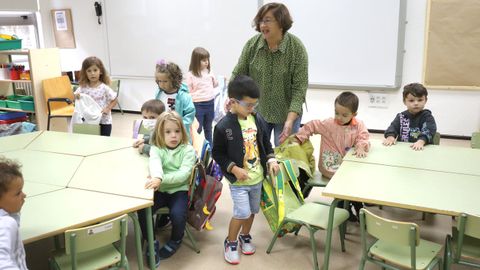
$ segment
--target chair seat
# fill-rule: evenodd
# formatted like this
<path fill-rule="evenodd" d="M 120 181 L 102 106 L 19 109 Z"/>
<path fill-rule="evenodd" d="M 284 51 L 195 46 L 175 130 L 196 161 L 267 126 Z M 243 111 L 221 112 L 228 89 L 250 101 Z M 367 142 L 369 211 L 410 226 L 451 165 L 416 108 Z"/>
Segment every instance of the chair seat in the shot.
<path fill-rule="evenodd" d="M 401 246 L 387 242 L 379 240 L 374 244 L 372 245 L 369 251 L 371 254 L 378 258 L 392 263 L 402 267 L 411 268 L 411 263 L 410 246 Z M 442 246 L 436 243 L 420 239 L 420 243 L 416 248 L 416 263 L 417 269 L 426 269 L 429 265 L 436 257 L 442 248 Z"/>
<path fill-rule="evenodd" d="M 480 260 L 480 239 L 469 236 L 468 235 L 464 235 L 463 243 L 462 247 L 461 256 L 463 258 L 476 260 Z M 452 228 L 452 240 L 451 242 L 452 246 L 452 250 L 457 250 L 458 232 L 457 228 Z"/>
<path fill-rule="evenodd" d="M 79 253 L 77 254 L 77 258 L 78 270 L 83 269 L 88 270 L 105 268 L 109 266 L 113 265 L 119 262 L 121 258 L 120 252 L 112 245 L 109 245 L 104 247 L 87 252 Z M 59 267 L 59 269 L 72 269 L 71 258 L 70 254 L 65 254 L 65 250 L 62 250 L 55 253 L 54 258 L 56 263 Z"/>
<path fill-rule="evenodd" d="M 56 109 L 52 109 L 50 115 L 51 116 L 72 116 L 74 111 L 74 104 L 67 106 Z"/>
<path fill-rule="evenodd" d="M 326 229 L 328 225 L 329 212 L 330 206 L 324 205 L 322 204 L 309 202 L 304 204 L 295 210 L 286 215 L 288 219 L 290 219 L 303 222 L 324 229 Z M 348 211 L 344 209 L 340 208 L 335 208 L 334 218 L 333 223 L 333 227 L 336 227 L 348 219 L 349 215 Z"/>
<path fill-rule="evenodd" d="M 307 183 L 311 186 L 324 187 L 328 184 L 329 180 L 329 179 L 323 176 L 320 172 L 316 171 L 313 176 L 313 177 L 309 179 Z"/>

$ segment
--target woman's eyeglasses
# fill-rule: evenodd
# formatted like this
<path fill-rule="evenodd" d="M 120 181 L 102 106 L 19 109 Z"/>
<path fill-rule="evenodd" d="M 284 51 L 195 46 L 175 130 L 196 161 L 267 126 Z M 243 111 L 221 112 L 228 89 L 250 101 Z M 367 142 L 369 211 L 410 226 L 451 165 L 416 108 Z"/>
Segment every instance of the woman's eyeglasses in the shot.
<path fill-rule="evenodd" d="M 265 18 L 267 19 L 263 19 L 259 21 L 259 24 L 263 24 L 268 25 L 274 22 L 275 22 L 275 20 L 270 18 Z"/>

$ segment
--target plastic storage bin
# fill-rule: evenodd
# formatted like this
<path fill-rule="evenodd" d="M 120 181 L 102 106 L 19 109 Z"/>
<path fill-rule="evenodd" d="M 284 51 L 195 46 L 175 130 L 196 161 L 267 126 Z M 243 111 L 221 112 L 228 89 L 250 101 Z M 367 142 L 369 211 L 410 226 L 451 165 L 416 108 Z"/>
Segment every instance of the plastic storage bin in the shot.
<path fill-rule="evenodd" d="M 6 99 L 7 107 L 13 109 L 17 109 L 21 110 L 20 102 L 19 101 L 7 100 Z"/>
<path fill-rule="evenodd" d="M 0 41 L 0 50 L 7 50 L 20 49 L 22 48 L 21 41 L 23 40 L 19 39 L 17 40 L 6 40 Z"/>
<path fill-rule="evenodd" d="M 23 112 L 0 112 L 0 120 L 10 120 L 14 119 L 27 117 L 27 114 Z"/>
<path fill-rule="evenodd" d="M 6 108 L 7 107 L 6 100 L 0 100 L 0 107 Z"/>
<path fill-rule="evenodd" d="M 22 110 L 30 111 L 34 111 L 34 102 L 29 100 L 18 100 L 19 103 L 20 101 L 20 106 Z"/>

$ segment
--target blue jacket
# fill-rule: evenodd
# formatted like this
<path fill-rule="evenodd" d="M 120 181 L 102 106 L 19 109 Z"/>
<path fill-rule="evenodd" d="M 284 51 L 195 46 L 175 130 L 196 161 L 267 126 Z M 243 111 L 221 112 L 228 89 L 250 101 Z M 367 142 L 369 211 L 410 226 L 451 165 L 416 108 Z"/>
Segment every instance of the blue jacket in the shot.
<path fill-rule="evenodd" d="M 186 84 L 182 83 L 179 90 L 178 90 L 175 102 L 175 111 L 181 116 L 187 132 L 188 137 L 191 138 L 190 132 L 190 128 L 194 120 L 196 111 L 191 97 L 188 88 Z M 166 94 L 158 88 L 156 94 L 155 99 L 162 100 L 161 96 Z M 167 104 L 164 105 L 167 106 Z"/>

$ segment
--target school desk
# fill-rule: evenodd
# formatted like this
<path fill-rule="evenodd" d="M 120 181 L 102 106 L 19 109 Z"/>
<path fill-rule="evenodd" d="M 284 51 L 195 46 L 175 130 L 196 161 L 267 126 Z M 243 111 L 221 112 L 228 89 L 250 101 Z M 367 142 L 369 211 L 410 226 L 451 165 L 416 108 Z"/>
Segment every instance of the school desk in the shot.
<path fill-rule="evenodd" d="M 135 230 L 135 238 L 139 268 L 143 270 L 143 258 L 141 244 L 141 234 L 135 212 L 146 207 L 147 215 L 151 217 L 151 210 L 153 191 L 144 189 L 145 178 L 147 174 L 147 159 L 137 154 L 132 147 L 133 139 L 95 136 L 91 135 L 73 134 L 48 131 L 42 131 L 28 136 L 20 135 L 0 138 L 0 145 L 14 142 L 8 151 L 0 153 L 10 158 L 14 158 L 21 162 L 25 178 L 25 188 L 26 192 L 32 191 L 34 195 L 27 197 L 26 202 L 22 210 L 22 217 L 21 234 L 25 244 L 47 237 L 63 233 L 67 229 L 81 227 L 126 213 L 132 218 Z M 149 260 L 150 265 L 154 264 L 153 239 L 153 228 L 151 219 L 147 219 L 148 238 L 152 256 Z"/>
<path fill-rule="evenodd" d="M 110 137 L 91 135 L 67 133 L 66 132 L 44 131 L 29 144 L 25 149 L 31 150 L 75 155 L 86 156 L 126 148 L 132 147 L 133 141 L 130 139 L 115 137 Z"/>
<path fill-rule="evenodd" d="M 24 184 L 23 191 L 27 196 L 28 198 L 50 192 L 62 189 L 65 189 L 65 187 L 47 184 L 40 183 L 34 182 L 24 181 Z"/>
<path fill-rule="evenodd" d="M 472 164 L 480 164 L 480 150 L 475 154 L 462 156 L 466 148 L 437 146 L 428 146 L 425 150 L 417 152 L 408 148 L 408 144 L 403 145 L 399 144 L 386 150 L 379 145 L 373 147 L 367 159 L 346 158 L 321 194 L 325 196 L 334 198 L 330 211 L 331 218 L 338 200 L 358 201 L 440 214 L 456 216 L 464 212 L 474 214 L 480 214 L 480 206 L 478 202 L 478 191 L 480 187 L 480 175 L 474 175 L 475 169 L 470 162 L 478 160 Z M 433 167 L 432 163 L 426 162 L 427 166 L 423 167 L 421 162 L 414 167 L 406 167 L 407 153 L 419 160 L 428 160 L 435 159 L 442 163 L 442 166 Z M 324 269 L 328 269 L 332 233 L 331 224 L 332 220 L 330 217 L 325 246 Z M 460 159 L 453 161 L 457 166 L 449 166 L 448 163 L 451 158 Z M 379 156 L 377 151 L 383 153 L 383 160 Z M 405 152 L 406 148 L 412 152 Z M 462 173 L 466 171 L 471 174 Z"/>
<path fill-rule="evenodd" d="M 371 140 L 371 150 L 366 158 L 358 158 L 353 155 L 353 151 L 348 152 L 344 159 L 348 161 L 362 162 L 412 168 L 417 168 L 436 171 L 461 173 L 475 175 L 480 175 L 480 153 L 479 149 L 463 148 L 453 146 L 431 145 L 426 145 L 422 151 L 415 151 L 410 148 L 411 143 L 399 142 L 391 146 L 386 146 L 382 145 L 382 140 Z"/>
<path fill-rule="evenodd" d="M 28 133 L 10 136 L 8 136 L 0 137 L 1 141 L 0 146 L 0 153 L 9 151 L 17 149 L 22 149 L 26 147 L 33 139 L 42 133 L 41 131 L 37 131 L 37 132 Z"/>

